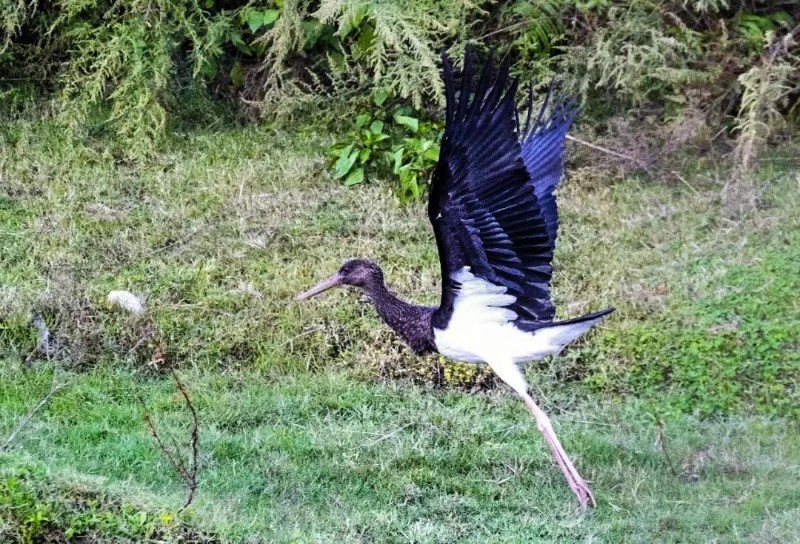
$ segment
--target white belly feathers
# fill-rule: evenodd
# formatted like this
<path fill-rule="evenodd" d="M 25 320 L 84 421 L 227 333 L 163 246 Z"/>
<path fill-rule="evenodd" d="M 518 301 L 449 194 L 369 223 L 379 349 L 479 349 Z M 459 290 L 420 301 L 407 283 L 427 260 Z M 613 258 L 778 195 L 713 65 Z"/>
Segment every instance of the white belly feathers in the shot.
<path fill-rule="evenodd" d="M 506 293 L 507 287 L 496 285 L 473 275 L 468 267 L 464 267 L 452 277 L 461 287 L 455 301 L 453 315 L 445 329 L 434 329 L 434 336 L 437 348 L 440 353 L 457 360 L 476 363 L 481 362 L 509 361 L 519 363 L 536 360 L 550 354 L 557 354 L 570 342 L 588 330 L 596 320 L 566 325 L 545 327 L 534 332 L 525 332 L 513 325 L 518 315 L 506 307 L 516 302 L 516 297 Z"/>

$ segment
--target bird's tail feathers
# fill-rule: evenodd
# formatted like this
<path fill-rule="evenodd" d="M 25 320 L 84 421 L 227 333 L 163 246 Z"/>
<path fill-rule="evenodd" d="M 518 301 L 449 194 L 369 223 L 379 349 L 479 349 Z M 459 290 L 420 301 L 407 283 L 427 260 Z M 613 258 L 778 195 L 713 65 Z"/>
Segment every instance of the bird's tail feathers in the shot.
<path fill-rule="evenodd" d="M 584 334 L 592 327 L 600 322 L 606 316 L 615 310 L 615 308 L 607 308 L 607 309 L 564 321 L 550 323 L 543 327 L 536 330 L 535 335 L 538 339 L 547 343 L 550 347 L 548 353 L 556 354 L 569 344 Z"/>
<path fill-rule="evenodd" d="M 575 324 L 587 321 L 593 321 L 598 320 L 615 311 L 617 308 L 612 307 L 578 317 L 562 321 L 554 322 L 548 326 L 557 326 Z"/>

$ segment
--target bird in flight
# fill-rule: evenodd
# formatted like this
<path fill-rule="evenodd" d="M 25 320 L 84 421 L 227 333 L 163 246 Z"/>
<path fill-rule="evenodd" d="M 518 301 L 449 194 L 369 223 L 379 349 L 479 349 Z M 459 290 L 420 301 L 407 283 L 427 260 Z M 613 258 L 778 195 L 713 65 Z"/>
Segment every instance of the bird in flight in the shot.
<path fill-rule="evenodd" d="M 583 509 L 596 503 L 588 483 L 580 476 L 556 435 L 549 419 L 530 395 L 520 365 L 558 352 L 602 320 L 613 308 L 558 322 L 550 293 L 553 253 L 557 235 L 558 217 L 554 191 L 562 176 L 565 136 L 578 110 L 570 100 L 547 109 L 550 93 L 531 123 L 532 98 L 529 102 L 526 124 L 522 128 L 516 105 L 517 81 L 510 82 L 506 65 L 496 72 L 490 60 L 476 79 L 471 53 L 467 52 L 459 84 L 447 55 L 442 56 L 446 103 L 446 121 L 439 159 L 431 181 L 428 212 L 437 244 L 442 276 L 441 299 L 438 307 L 417 306 L 400 299 L 387 289 L 381 267 L 367 259 L 347 260 L 334 275 L 297 296 L 301 301 L 336 286 L 349 285 L 364 290 L 382 319 L 418 354 L 436 352 L 461 362 L 485 363 L 524 400 L 554 459 Z"/>

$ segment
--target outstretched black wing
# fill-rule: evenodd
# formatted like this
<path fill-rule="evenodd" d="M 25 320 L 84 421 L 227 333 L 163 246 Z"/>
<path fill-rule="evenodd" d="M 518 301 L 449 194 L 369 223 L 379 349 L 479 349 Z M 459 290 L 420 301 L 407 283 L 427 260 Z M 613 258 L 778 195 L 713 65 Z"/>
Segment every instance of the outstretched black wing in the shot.
<path fill-rule="evenodd" d="M 531 115 L 533 111 L 533 90 L 531 89 L 528 105 L 528 115 L 522 141 L 522 152 L 523 160 L 530 176 L 541 211 L 545 221 L 551 248 L 555 247 L 558 224 L 558 211 L 554 191 L 563 176 L 563 163 L 566 135 L 579 110 L 573 100 L 562 103 L 551 109 L 549 116 L 545 116 L 553 91 L 551 85 L 540 108 L 535 121 L 531 124 Z"/>
<path fill-rule="evenodd" d="M 471 55 L 467 54 L 458 95 L 451 65 L 447 56 L 443 57 L 443 72 L 446 94 L 446 126 L 438 164 L 433 177 L 428 211 L 438 245 L 443 280 L 441 305 L 434 315 L 433 327 L 444 329 L 451 316 L 461 286 L 455 277 L 465 266 L 476 277 L 506 289 L 506 293 L 515 297 L 516 301 L 506 307 L 517 314 L 516 326 L 531 330 L 553 320 L 554 311 L 549 292 L 553 249 L 546 218 L 537 200 L 537 190 L 524 160 L 516 112 L 516 82 L 508 83 L 508 69 L 502 68 L 495 76 L 491 63 L 487 63 L 473 93 L 473 71 Z M 537 160 L 538 152 L 530 155 Z"/>

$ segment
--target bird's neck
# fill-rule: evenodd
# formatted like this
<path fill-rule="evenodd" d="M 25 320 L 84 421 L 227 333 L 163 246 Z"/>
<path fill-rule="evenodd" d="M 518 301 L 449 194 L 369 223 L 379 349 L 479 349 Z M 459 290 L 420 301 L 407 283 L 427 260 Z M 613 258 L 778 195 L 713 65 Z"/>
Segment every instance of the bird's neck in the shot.
<path fill-rule="evenodd" d="M 364 290 L 366 292 L 381 318 L 386 324 L 399 333 L 401 332 L 399 329 L 414 312 L 415 306 L 400 299 L 390 292 L 383 283 L 377 283 L 366 286 Z"/>
<path fill-rule="evenodd" d="M 426 307 L 410 304 L 400 299 L 390 292 L 382 282 L 363 287 L 382 320 L 390 327 L 416 352 L 423 353 L 434 349 L 431 324 L 432 309 Z"/>

